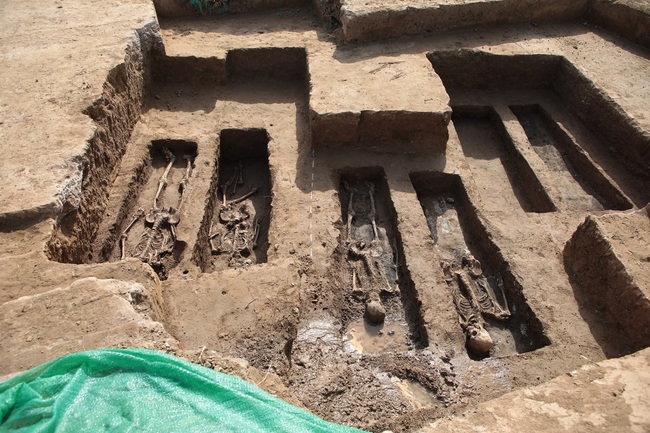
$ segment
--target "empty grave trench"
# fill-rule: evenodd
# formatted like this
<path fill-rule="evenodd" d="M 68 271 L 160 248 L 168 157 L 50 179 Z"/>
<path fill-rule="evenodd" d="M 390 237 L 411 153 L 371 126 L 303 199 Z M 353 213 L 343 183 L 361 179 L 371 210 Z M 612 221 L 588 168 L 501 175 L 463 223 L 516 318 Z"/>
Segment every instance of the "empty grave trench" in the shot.
<path fill-rule="evenodd" d="M 204 218 L 200 229 L 195 254 L 195 258 L 203 272 L 211 272 L 223 270 L 227 268 L 239 268 L 266 262 L 269 244 L 268 236 L 271 214 L 272 189 L 268 157 L 268 135 L 265 129 L 226 129 L 221 131 L 220 138 L 218 162 L 211 184 Z"/>
<path fill-rule="evenodd" d="M 186 247 L 184 240 L 188 235 L 181 216 L 186 204 L 186 192 L 191 182 L 192 171 L 197 152 L 197 146 L 195 142 L 179 140 L 155 140 L 150 143 L 146 157 L 133 173 L 125 173 L 121 178 L 128 182 L 126 189 L 114 186 L 115 195 L 110 203 L 95 246 L 95 260 L 100 262 L 115 261 L 134 256 L 150 264 L 161 277 L 165 278 L 169 270 L 177 264 Z M 119 191 L 127 191 L 122 196 Z M 117 212 L 111 211 L 117 207 Z"/>
<path fill-rule="evenodd" d="M 491 107 L 481 106 L 454 106 L 452 120 L 475 181 L 480 191 L 488 210 L 503 210 L 518 207 L 527 212 L 551 212 L 557 210 L 525 159 L 517 150 L 507 134 L 501 120 Z"/>
<path fill-rule="evenodd" d="M 647 170 L 650 155 L 646 150 L 650 144 L 640 128 L 592 82 L 570 62 L 561 56 L 536 54 L 526 55 L 499 55 L 468 49 L 430 52 L 427 56 L 436 72 L 441 78 L 451 98 L 451 106 L 488 105 L 502 104 L 511 106 L 529 134 L 535 126 L 539 134 L 540 128 L 556 143 L 569 164 L 580 171 L 584 187 L 574 179 L 565 162 L 564 169 L 551 173 L 552 177 L 560 180 L 568 175 L 571 179 L 561 183 L 558 189 L 578 188 L 578 196 L 586 197 L 588 211 L 601 208 L 620 210 L 631 208 L 633 203 L 642 208 L 650 199 L 650 175 Z M 553 101 L 553 112 L 540 101 L 540 96 L 547 101 Z M 585 204 L 569 200 L 568 208 L 574 205 L 585 209 Z M 599 199 L 592 198 L 585 190 L 592 191 Z M 556 122 L 556 118 L 562 118 L 562 124 Z"/>
<path fill-rule="evenodd" d="M 489 352 L 482 352 L 472 348 L 468 338 L 468 354 L 476 360 L 486 356 L 499 357 L 532 351 L 550 344 L 541 324 L 526 302 L 522 287 L 510 270 L 508 263 L 504 260 L 479 218 L 476 210 L 470 202 L 459 176 L 433 172 L 417 172 L 410 175 L 432 236 L 440 263 L 435 265 L 439 266 L 445 277 L 449 290 L 449 294 L 454 300 L 462 327 L 469 338 L 470 328 L 464 328 L 470 315 L 474 315 L 489 334 L 493 343 Z M 460 302 L 470 303 L 470 310 L 464 312 Z"/>
<path fill-rule="evenodd" d="M 541 106 L 536 104 L 525 106 L 511 106 L 510 108 L 516 116 L 524 130 L 533 149 L 555 175 L 558 186 L 567 200 L 573 202 L 569 207 L 575 210 L 595 210 L 612 209 L 623 210 L 632 208 L 632 203 L 615 187 L 607 180 L 585 154 L 555 122 Z"/>
<path fill-rule="evenodd" d="M 349 290 L 345 295 L 346 306 L 342 316 L 343 329 L 350 343 L 359 351 L 369 353 L 387 351 L 403 351 L 415 347 L 424 347 L 429 343 L 422 324 L 414 287 L 406 267 L 401 240 L 396 223 L 396 213 L 391 201 L 389 189 L 382 169 L 351 169 L 340 174 L 339 193 L 343 224 L 340 236 L 340 260 L 343 273 L 348 272 Z"/>

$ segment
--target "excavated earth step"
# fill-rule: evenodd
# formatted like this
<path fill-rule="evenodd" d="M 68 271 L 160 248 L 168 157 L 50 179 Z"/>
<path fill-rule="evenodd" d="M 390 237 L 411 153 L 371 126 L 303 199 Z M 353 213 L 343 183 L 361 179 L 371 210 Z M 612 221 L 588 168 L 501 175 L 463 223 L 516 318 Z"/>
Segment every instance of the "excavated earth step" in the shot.
<path fill-rule="evenodd" d="M 160 350 L 165 350 L 177 346 L 176 340 L 165 330 L 160 322 L 151 319 L 150 293 L 142 284 L 132 281 L 107 280 L 90 277 L 76 280 L 66 287 L 56 288 L 46 292 L 22 297 L 0 305 L 0 325 L 3 330 L 3 338 L 0 344 L 0 350 L 12 356 L 0 357 L 0 376 L 30 368 L 67 353 L 104 347 L 141 347 Z"/>
<path fill-rule="evenodd" d="M 565 265 L 572 276 L 576 286 L 577 299 L 582 298 L 584 306 L 601 313 L 598 317 L 589 320 L 608 324 L 608 330 L 612 335 L 621 334 L 619 340 L 623 341 L 634 351 L 650 346 L 650 279 L 647 271 L 650 260 L 650 217 L 650 204 L 643 209 L 631 212 L 598 216 L 589 216 L 578 228 L 565 247 L 564 252 Z"/>
<path fill-rule="evenodd" d="M 647 409 L 647 402 L 650 397 L 650 348 L 632 355 L 588 365 L 538 386 L 519 390 L 481 404 L 462 415 L 439 420 L 421 429 L 419 433 L 474 432 L 498 432 L 503 433 L 527 431 L 548 432 L 570 431 L 575 432 L 609 431 L 626 432 L 641 432 L 650 430 L 650 414 Z"/>
<path fill-rule="evenodd" d="M 485 28 L 514 23 L 530 23 L 535 26 L 539 22 L 576 20 L 583 19 L 610 30 L 647 47 L 650 46 L 650 35 L 647 30 L 650 23 L 650 5 L 642 0 L 460 0 L 445 0 L 433 2 L 426 0 L 384 0 L 369 2 L 365 0 L 344 0 L 340 9 L 340 19 L 344 42 L 364 42 L 404 36 L 446 32 L 451 30 Z"/>
<path fill-rule="evenodd" d="M 369 2 L 365 0 L 343 0 L 340 16 L 345 42 L 357 42 L 393 38 L 402 36 L 480 27 L 489 27 L 502 24 L 535 21 L 568 20 L 575 19 L 581 16 L 587 4 L 587 0 L 464 0 L 447 0 L 432 2 L 425 0 L 405 0 L 395 1 L 385 0 Z"/>

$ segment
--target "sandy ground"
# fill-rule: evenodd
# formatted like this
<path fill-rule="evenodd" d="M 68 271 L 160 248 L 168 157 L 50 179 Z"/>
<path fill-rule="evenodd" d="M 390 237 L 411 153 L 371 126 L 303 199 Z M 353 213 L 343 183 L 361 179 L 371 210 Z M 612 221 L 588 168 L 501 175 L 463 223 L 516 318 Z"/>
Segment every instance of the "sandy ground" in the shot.
<path fill-rule="evenodd" d="M 648 178 L 650 62 L 646 48 L 584 22 L 514 24 L 356 45 L 340 44 L 341 30 L 329 34 L 310 8 L 295 8 L 224 17 L 160 19 L 147 1 L 81 5 L 60 1 L 36 12 L 4 3 L 0 44 L 3 59 L 0 144 L 8 155 L 0 167 L 3 195 L 0 205 L 0 321 L 2 325 L 0 376 L 11 374 L 72 351 L 108 346 L 157 348 L 241 376 L 329 420 L 375 431 L 452 431 L 468 423 L 499 431 L 498 416 L 519 427 L 530 416 L 532 429 L 545 415 L 565 426 L 640 432 L 649 425 L 644 390 L 630 384 L 648 382 L 646 352 L 633 353 L 649 345 Z M 506 321 L 477 313 L 494 344 L 489 354 L 469 351 L 456 292 L 483 281 L 509 311 Z M 383 324 L 368 321 L 365 305 L 376 296 L 386 313 Z M 241 160 L 244 174 L 224 187 Z M 470 256 L 481 262 L 478 274 L 468 266 Z M 616 309 L 617 298 L 632 302 Z M 593 413 L 581 408 L 588 399 Z"/>

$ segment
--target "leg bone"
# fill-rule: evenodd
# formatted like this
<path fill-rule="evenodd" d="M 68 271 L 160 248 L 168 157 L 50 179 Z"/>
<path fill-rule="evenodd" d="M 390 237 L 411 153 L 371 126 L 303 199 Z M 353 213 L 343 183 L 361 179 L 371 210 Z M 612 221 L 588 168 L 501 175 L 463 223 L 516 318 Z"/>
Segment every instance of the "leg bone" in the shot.
<path fill-rule="evenodd" d="M 132 219 L 125 229 L 122 233 L 120 237 L 121 256 L 120 260 L 124 260 L 126 256 L 126 249 L 125 251 L 126 240 L 128 237 L 128 233 L 134 225 L 144 214 L 144 210 L 140 207 L 136 212 Z"/>
<path fill-rule="evenodd" d="M 254 233 L 253 244 L 253 248 L 254 250 L 257 246 L 258 239 L 260 232 L 260 220 L 256 218 L 255 217 L 254 226 Z"/>
<path fill-rule="evenodd" d="M 349 197 L 347 213 L 347 241 L 350 242 L 352 238 L 351 227 L 352 221 L 355 215 L 356 215 L 352 205 L 353 205 L 354 190 L 350 188 L 346 183 L 345 185 L 349 192 Z"/>
<path fill-rule="evenodd" d="M 178 206 L 177 208 L 179 212 L 184 202 L 185 194 L 191 173 L 192 164 L 191 155 L 186 155 L 182 157 L 186 160 L 187 166 L 186 164 L 186 169 L 183 177 L 179 185 L 179 189 L 180 195 Z"/>
<path fill-rule="evenodd" d="M 158 208 L 157 204 L 161 194 L 163 190 L 167 185 L 167 178 L 169 173 L 176 158 L 167 148 L 163 148 L 163 152 L 168 162 L 167 166 L 160 179 L 157 192 L 154 198 L 153 206 L 154 210 Z"/>
<path fill-rule="evenodd" d="M 245 200 L 256 193 L 258 189 L 257 187 L 253 187 L 250 191 L 241 197 L 236 199 L 232 200 L 229 204 L 233 205 L 244 201 Z"/>
<path fill-rule="evenodd" d="M 374 198 L 374 186 L 371 182 L 367 182 L 368 187 L 368 191 L 371 207 L 370 214 L 369 216 L 371 220 L 373 229 L 374 240 L 378 240 L 378 231 L 376 221 L 376 208 Z"/>

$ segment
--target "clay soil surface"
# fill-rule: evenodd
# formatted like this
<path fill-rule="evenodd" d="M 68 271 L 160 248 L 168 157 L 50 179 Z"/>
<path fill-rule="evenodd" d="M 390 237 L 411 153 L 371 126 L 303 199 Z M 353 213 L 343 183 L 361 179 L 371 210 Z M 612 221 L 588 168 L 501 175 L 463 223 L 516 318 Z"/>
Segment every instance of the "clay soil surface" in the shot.
<path fill-rule="evenodd" d="M 3 99 L 0 103 L 0 146 L 16 148 L 16 155 L 0 166 L 0 178 L 7 178 L 0 204 L 0 376 L 13 374 L 69 352 L 100 347 L 147 347 L 172 353 L 208 367 L 238 375 L 326 419 L 372 431 L 435 431 L 439 422 L 539 386 L 565 386 L 556 378 L 595 363 L 632 354 L 650 345 L 650 229 L 650 138 L 650 55 L 647 48 L 581 19 L 515 23 L 478 29 L 424 34 L 356 45 L 344 44 L 335 20 L 308 6 L 208 17 L 158 17 L 152 4 L 142 1 L 112 12 L 138 19 L 96 24 L 103 33 L 114 27 L 125 34 L 85 60 L 69 57 L 85 45 L 71 42 L 61 50 L 59 78 L 47 76 L 50 99 L 65 113 L 34 112 L 33 89 L 9 90 L 19 71 L 18 65 L 0 73 Z M 470 323 L 478 323 L 492 341 L 486 351 L 473 347 Z M 7 31 L 0 31 L 0 47 L 5 60 L 21 55 Z M 615 418 L 622 432 L 650 421 L 632 416 Z M 70 21 L 98 20 L 96 11 L 74 9 Z M 51 137 L 18 134 L 17 129 L 35 128 L 39 120 L 41 129 L 52 129 Z M 34 38 L 48 29 L 46 14 L 32 25 Z M 558 397 L 564 408 L 577 409 L 581 402 Z M 55 31 L 56 38 L 73 37 L 64 27 Z M 626 309 L 612 307 L 620 298 L 631 302 Z M 28 55 L 35 78 L 39 62 Z M 82 84 L 67 77 L 88 74 Z M 62 139 L 64 129 L 79 128 Z"/>

